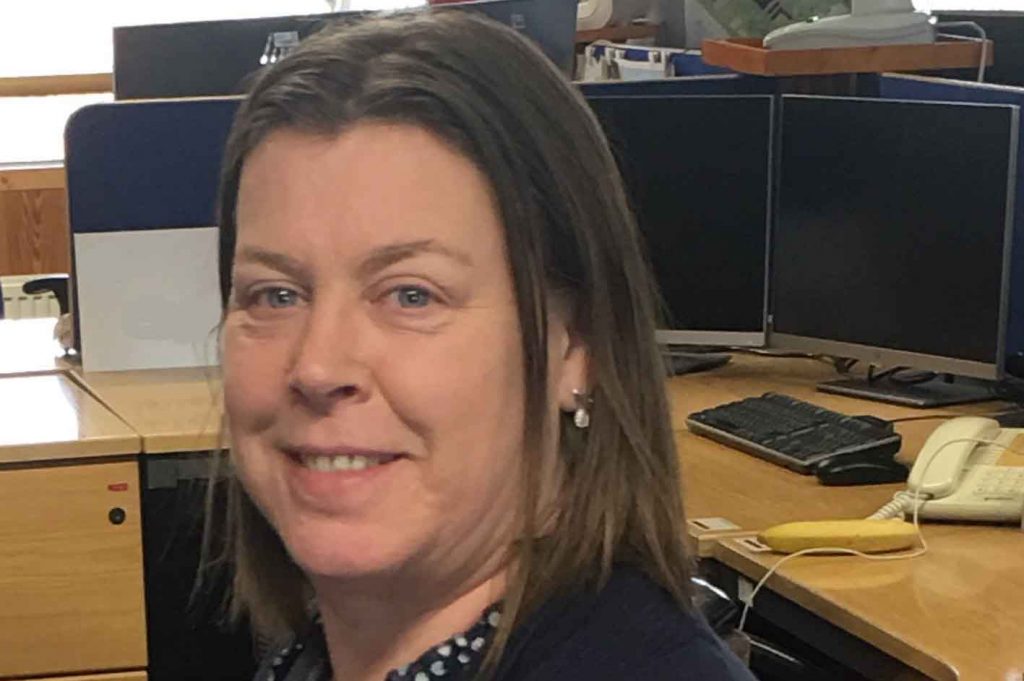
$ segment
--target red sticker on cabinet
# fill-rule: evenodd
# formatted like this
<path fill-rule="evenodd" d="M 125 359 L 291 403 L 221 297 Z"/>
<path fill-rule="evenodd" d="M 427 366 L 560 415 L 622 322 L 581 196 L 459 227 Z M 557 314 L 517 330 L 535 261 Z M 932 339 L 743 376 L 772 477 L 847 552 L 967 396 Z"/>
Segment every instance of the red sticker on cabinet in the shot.
<path fill-rule="evenodd" d="M 127 491 L 129 487 L 128 482 L 122 482 L 118 483 L 108 484 L 108 490 L 114 492 L 120 492 Z"/>

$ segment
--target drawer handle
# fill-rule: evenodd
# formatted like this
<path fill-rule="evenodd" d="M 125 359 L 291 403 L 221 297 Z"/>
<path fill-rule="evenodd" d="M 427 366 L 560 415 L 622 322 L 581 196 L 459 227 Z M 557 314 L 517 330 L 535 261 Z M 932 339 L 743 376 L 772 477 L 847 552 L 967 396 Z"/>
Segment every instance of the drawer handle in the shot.
<path fill-rule="evenodd" d="M 114 507 L 109 511 L 108 516 L 109 521 L 114 525 L 120 525 L 126 520 L 126 512 L 121 507 Z"/>

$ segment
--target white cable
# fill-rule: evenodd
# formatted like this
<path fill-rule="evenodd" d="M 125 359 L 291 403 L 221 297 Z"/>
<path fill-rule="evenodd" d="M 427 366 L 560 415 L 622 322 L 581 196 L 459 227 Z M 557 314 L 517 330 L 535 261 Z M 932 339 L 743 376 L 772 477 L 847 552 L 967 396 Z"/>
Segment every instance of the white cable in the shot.
<path fill-rule="evenodd" d="M 808 555 L 850 555 L 876 561 L 887 561 L 904 560 L 918 557 L 925 554 L 928 550 L 923 538 L 919 533 L 921 541 L 921 547 L 909 553 L 903 553 L 896 555 L 874 555 L 847 548 L 837 547 L 821 547 L 806 549 L 787 555 L 775 563 L 754 587 L 746 601 L 737 627 L 739 631 L 743 631 L 749 610 L 752 606 L 755 597 L 771 576 L 785 563 L 796 558 Z"/>
<path fill-rule="evenodd" d="M 868 520 L 887 520 L 903 515 L 904 512 L 910 508 L 907 502 L 911 500 L 907 494 L 901 491 L 894 496 L 893 500 L 881 507 L 878 511 L 867 517 Z"/>
<path fill-rule="evenodd" d="M 975 38 L 968 36 L 963 36 L 952 34 L 939 33 L 938 35 L 942 37 L 959 40 L 964 40 L 976 42 L 981 42 L 981 53 L 980 62 L 978 70 L 977 82 L 984 82 L 985 73 L 987 64 L 987 34 L 983 27 L 975 22 L 969 21 L 959 21 L 957 22 L 940 22 L 936 24 L 936 28 L 972 28 L 979 34 L 979 38 Z"/>
<path fill-rule="evenodd" d="M 913 512 L 912 522 L 921 546 L 908 553 L 885 555 L 868 554 L 860 551 L 843 547 L 820 547 L 805 549 L 785 556 L 775 563 L 757 583 L 746 600 L 738 625 L 738 630 L 743 631 L 749 611 L 757 594 L 782 565 L 796 558 L 808 555 L 850 555 L 874 561 L 886 561 L 905 560 L 919 557 L 927 553 L 928 545 L 920 529 L 919 516 L 920 509 L 929 496 L 916 492 L 903 491 L 897 494 L 894 499 L 874 513 L 867 519 L 889 519 L 912 508 Z M 928 469 L 945 447 L 955 444 L 972 443 L 996 446 L 1007 452 L 1024 456 L 1024 452 L 1020 451 L 996 441 L 977 438 L 957 438 L 943 443 L 925 464 L 920 478 L 924 479 Z"/>

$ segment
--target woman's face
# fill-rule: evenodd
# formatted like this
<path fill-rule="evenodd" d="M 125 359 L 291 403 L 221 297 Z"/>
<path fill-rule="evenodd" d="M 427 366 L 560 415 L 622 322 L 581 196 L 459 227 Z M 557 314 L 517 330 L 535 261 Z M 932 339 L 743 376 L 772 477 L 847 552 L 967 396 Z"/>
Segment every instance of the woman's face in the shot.
<path fill-rule="evenodd" d="M 223 338 L 225 396 L 235 463 L 243 485 L 283 539 L 294 559 L 310 576 L 348 578 L 387 575 L 470 575 L 501 556 L 509 541 L 523 451 L 522 353 L 515 299 L 499 215 L 487 180 L 472 163 L 430 133 L 416 127 L 364 123 L 332 139 L 287 130 L 272 133 L 246 160 L 240 183 L 232 300 L 226 315 Z M 549 342 L 551 410 L 571 405 L 571 391 L 585 378 L 582 351 L 571 343 L 563 325 L 555 324 Z"/>

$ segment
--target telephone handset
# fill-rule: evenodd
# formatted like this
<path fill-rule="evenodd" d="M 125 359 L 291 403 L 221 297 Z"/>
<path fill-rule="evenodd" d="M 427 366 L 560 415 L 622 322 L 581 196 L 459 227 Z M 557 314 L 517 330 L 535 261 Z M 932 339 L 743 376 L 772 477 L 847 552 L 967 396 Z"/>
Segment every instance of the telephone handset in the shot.
<path fill-rule="evenodd" d="M 918 456 L 908 479 L 908 493 L 921 495 L 920 518 L 1020 523 L 1024 507 L 1024 456 L 1010 450 L 1014 442 L 1024 431 L 1017 429 L 1001 429 L 996 420 L 980 417 L 958 417 L 943 423 L 930 436 Z M 905 511 L 909 517 L 913 512 L 913 500 Z"/>

